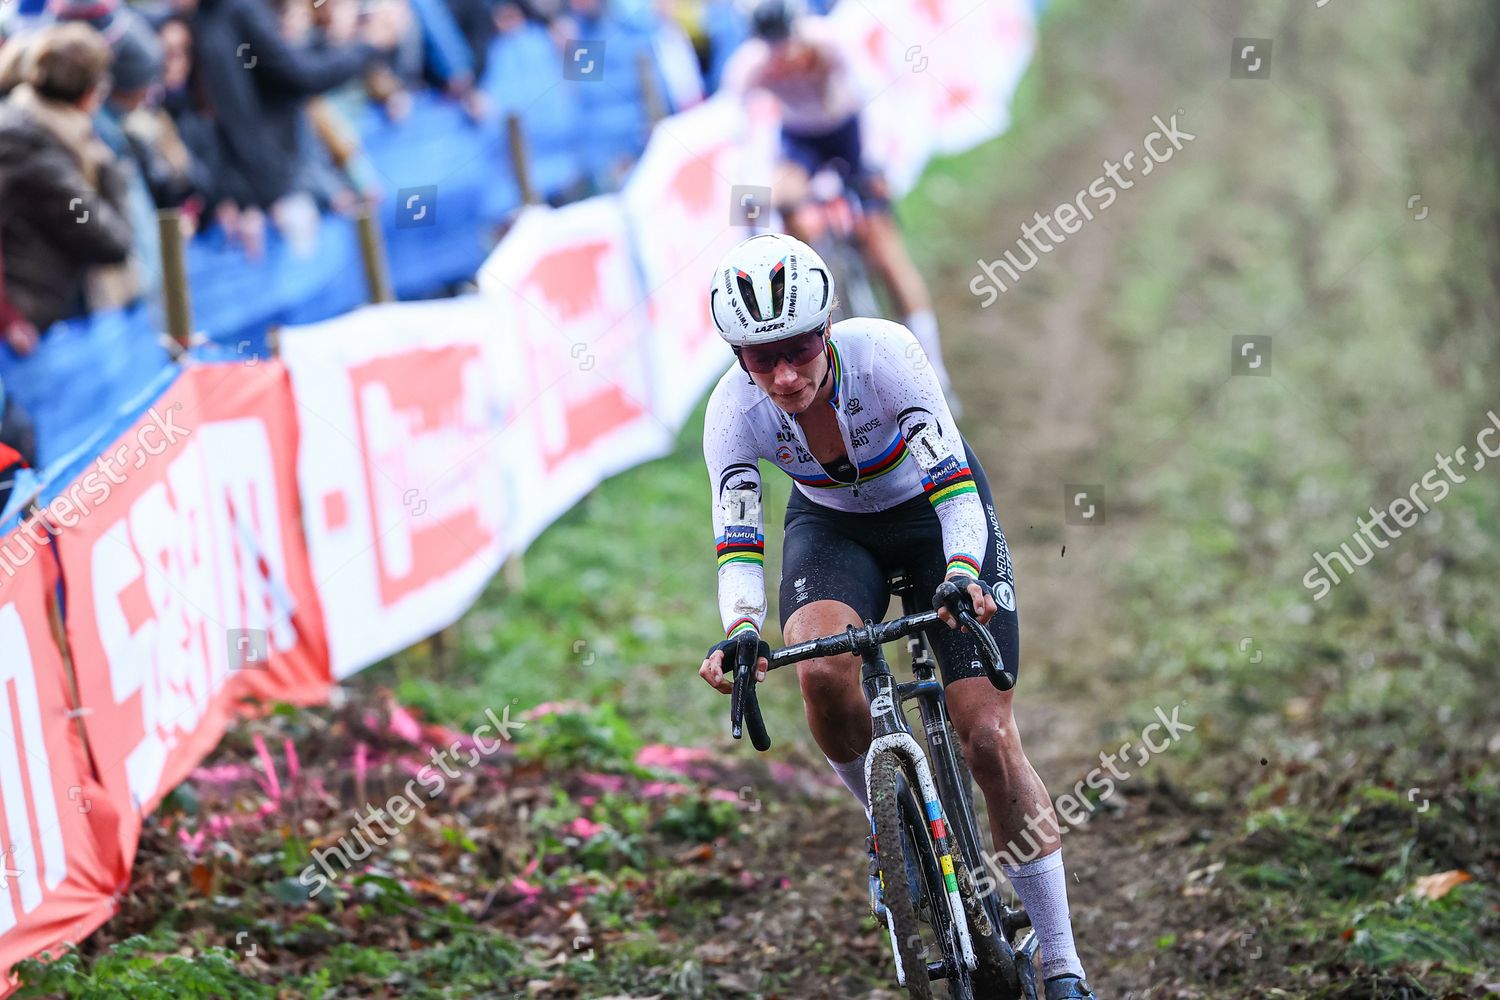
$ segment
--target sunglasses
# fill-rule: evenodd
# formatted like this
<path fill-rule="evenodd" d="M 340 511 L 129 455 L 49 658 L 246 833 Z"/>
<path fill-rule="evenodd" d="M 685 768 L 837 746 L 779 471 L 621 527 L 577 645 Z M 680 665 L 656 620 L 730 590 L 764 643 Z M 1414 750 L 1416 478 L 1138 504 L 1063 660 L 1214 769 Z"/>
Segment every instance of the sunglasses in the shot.
<path fill-rule="evenodd" d="M 768 374 L 774 371 L 780 360 L 784 358 L 794 367 L 805 365 L 814 360 L 824 348 L 826 324 L 814 330 L 792 337 L 765 344 L 737 347 L 736 352 L 746 371 L 756 374 Z"/>

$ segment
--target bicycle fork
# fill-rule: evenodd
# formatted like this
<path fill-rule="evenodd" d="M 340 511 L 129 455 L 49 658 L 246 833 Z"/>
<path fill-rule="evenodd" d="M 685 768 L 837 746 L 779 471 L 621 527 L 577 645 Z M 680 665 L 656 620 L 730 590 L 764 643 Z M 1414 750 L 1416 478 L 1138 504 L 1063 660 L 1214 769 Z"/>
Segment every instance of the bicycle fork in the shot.
<path fill-rule="evenodd" d="M 961 958 L 966 968 L 975 970 L 977 962 L 967 917 L 958 888 L 953 859 L 954 841 L 950 833 L 930 767 L 920 745 L 907 729 L 890 668 L 878 648 L 863 654 L 862 685 L 871 709 L 873 739 L 866 756 L 866 787 L 871 787 L 872 762 L 881 751 L 890 750 L 906 760 L 917 777 L 917 792 L 922 801 L 926 820 L 938 855 L 947 903 L 957 935 Z M 905 986 L 907 973 L 902 964 L 893 915 L 886 908 L 886 921 L 897 968 L 898 983 Z M 885 835 L 901 835 L 898 831 L 885 831 Z"/>

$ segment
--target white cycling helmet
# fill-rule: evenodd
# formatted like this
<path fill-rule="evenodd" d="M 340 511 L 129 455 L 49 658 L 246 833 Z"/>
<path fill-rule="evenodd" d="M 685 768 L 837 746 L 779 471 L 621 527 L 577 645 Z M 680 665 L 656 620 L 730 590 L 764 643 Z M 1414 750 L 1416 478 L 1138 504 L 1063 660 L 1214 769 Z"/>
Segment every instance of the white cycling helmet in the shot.
<path fill-rule="evenodd" d="M 813 249 L 801 241 L 783 234 L 767 233 L 747 238 L 729 251 L 717 266 L 710 290 L 711 311 L 720 336 L 732 346 L 749 346 L 781 340 L 822 327 L 834 309 L 834 281 L 825 263 Z"/>

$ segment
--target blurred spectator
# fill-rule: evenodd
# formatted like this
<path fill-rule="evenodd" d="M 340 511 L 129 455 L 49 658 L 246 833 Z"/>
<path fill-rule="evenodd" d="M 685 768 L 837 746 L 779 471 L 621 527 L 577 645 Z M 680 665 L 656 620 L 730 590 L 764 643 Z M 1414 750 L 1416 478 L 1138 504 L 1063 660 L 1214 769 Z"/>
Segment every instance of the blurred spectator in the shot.
<path fill-rule="evenodd" d="M 120 130 L 156 207 L 181 207 L 198 193 L 200 184 L 209 184 L 162 105 L 166 54 L 163 42 L 144 17 L 128 9 L 119 12 L 125 28 L 112 41 L 111 90 L 102 111 Z"/>
<path fill-rule="evenodd" d="M 470 51 L 472 76 L 476 80 L 483 78 L 489 45 L 496 33 L 492 12 L 493 5 L 485 0 L 447 0 L 447 6 Z"/>
<path fill-rule="evenodd" d="M 111 49 L 107 97 L 95 115 L 94 128 L 110 150 L 125 179 L 127 208 L 133 236 L 133 250 L 143 293 L 155 308 L 159 303 L 162 278 L 160 239 L 150 178 L 160 168 L 149 150 L 135 148 L 124 131 L 123 119 L 129 112 L 143 105 L 158 81 L 161 69 L 160 44 L 143 15 L 117 0 L 54 0 L 51 9 L 59 23 L 82 21 L 99 31 Z"/>
<path fill-rule="evenodd" d="M 239 173 L 226 164 L 220 147 L 212 110 L 201 75 L 193 73 L 194 49 L 188 14 L 172 10 L 157 18 L 157 30 L 163 53 L 161 109 L 168 117 L 190 160 L 193 189 L 201 203 L 199 214 L 211 218 L 237 213 L 237 206 L 250 200 L 249 187 L 239 179 Z"/>
<path fill-rule="evenodd" d="M 97 30 L 76 23 L 47 26 L 27 39 L 19 83 L 0 107 L 0 246 L 3 295 L 13 310 L 4 332 L 12 348 L 23 355 L 34 347 L 39 333 L 61 319 L 128 304 L 139 297 L 140 282 L 131 257 L 132 239 L 125 178 L 93 126 L 93 116 L 104 99 L 111 51 Z"/>
<path fill-rule="evenodd" d="M 203 82 L 225 165 L 248 187 L 248 204 L 268 209 L 295 190 L 302 111 L 306 100 L 356 76 L 398 43 L 406 21 L 403 7 L 388 3 L 373 8 L 354 30 L 358 40 L 335 39 L 332 45 L 308 46 L 288 43 L 283 37 L 274 12 L 261 0 L 198 0 L 190 23 L 195 50 L 194 67 Z M 190 7 L 196 0 L 176 0 Z"/>

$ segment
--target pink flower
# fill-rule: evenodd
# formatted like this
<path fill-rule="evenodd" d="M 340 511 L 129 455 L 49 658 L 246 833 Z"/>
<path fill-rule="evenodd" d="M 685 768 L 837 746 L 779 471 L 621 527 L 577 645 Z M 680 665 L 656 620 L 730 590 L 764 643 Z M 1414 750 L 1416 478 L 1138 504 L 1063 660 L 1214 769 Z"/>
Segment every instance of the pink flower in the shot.
<path fill-rule="evenodd" d="M 587 714 L 589 710 L 587 706 L 580 702 L 572 700 L 566 700 L 558 702 L 545 702 L 534 707 L 521 714 L 522 720 L 531 720 L 551 714 L 559 714 L 576 713 Z"/>
<path fill-rule="evenodd" d="M 519 876 L 513 879 L 509 887 L 523 897 L 523 901 L 529 902 L 542 895 L 543 891 L 541 888 L 534 886 Z"/>
<path fill-rule="evenodd" d="M 569 823 L 564 827 L 564 833 L 586 840 L 603 830 L 604 826 L 585 817 L 580 816 Z"/>
<path fill-rule="evenodd" d="M 583 782 L 604 792 L 609 793 L 621 791 L 625 784 L 625 780 L 623 776 L 591 773 L 586 773 L 580 777 Z"/>
<path fill-rule="evenodd" d="M 421 726 L 408 710 L 401 706 L 391 702 L 390 730 L 398 736 L 407 742 L 415 744 L 421 741 Z"/>
<path fill-rule="evenodd" d="M 635 759 L 637 765 L 646 768 L 656 768 L 681 772 L 685 772 L 690 764 L 711 760 L 709 752 L 700 748 L 680 747 L 662 744 L 652 744 L 644 747 L 639 751 Z"/>
<path fill-rule="evenodd" d="M 655 781 L 646 784 L 641 788 L 639 793 L 642 798 L 654 798 L 693 792 L 691 787 L 682 783 Z"/>

